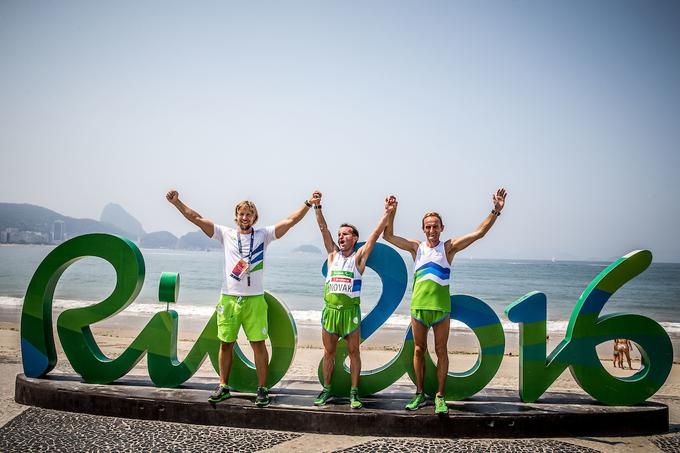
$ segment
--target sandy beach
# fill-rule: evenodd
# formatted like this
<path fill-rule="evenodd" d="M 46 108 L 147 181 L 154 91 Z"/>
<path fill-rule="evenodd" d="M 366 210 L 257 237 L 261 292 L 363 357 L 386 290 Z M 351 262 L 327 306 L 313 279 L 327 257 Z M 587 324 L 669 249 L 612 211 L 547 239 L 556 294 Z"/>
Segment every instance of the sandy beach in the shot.
<path fill-rule="evenodd" d="M 121 314 L 92 326 L 92 330 L 102 351 L 110 357 L 115 358 L 130 344 L 148 320 L 145 316 Z M 289 379 L 316 379 L 318 366 L 323 354 L 321 344 L 320 325 L 298 324 L 298 344 L 293 362 L 284 378 Z M 374 369 L 387 363 L 402 346 L 404 333 L 402 329 L 383 327 L 361 345 L 363 370 Z M 0 362 L 3 367 L 7 366 L 20 372 L 21 353 L 20 348 L 19 325 L 20 313 L 16 310 L 5 310 L 0 317 Z M 474 365 L 478 356 L 478 344 L 474 335 L 469 332 L 452 331 L 449 344 L 450 371 L 466 371 Z M 506 332 L 506 353 L 500 368 L 487 387 L 517 389 L 519 381 L 518 352 L 518 340 L 516 332 Z M 207 320 L 180 316 L 178 349 L 178 357 L 181 361 L 193 345 Z M 598 346 L 598 352 L 605 367 L 615 376 L 630 376 L 640 365 L 640 353 L 636 350 L 631 353 L 633 370 L 613 368 L 610 345 Z M 656 395 L 680 396 L 680 365 L 676 359 L 668 380 Z M 569 372 L 565 371 L 549 389 L 583 392 L 574 380 Z M 73 372 L 64 355 L 57 337 L 58 371 Z M 218 376 L 207 359 L 196 375 L 201 377 Z M 247 357 L 252 360 L 252 351 L 242 331 L 238 342 Z M 146 375 L 146 360 L 142 360 L 130 373 Z M 550 335 L 548 351 L 552 350 L 562 340 L 562 336 Z M 433 347 L 433 340 L 430 333 L 429 345 L 431 355 L 436 362 Z M 400 383 L 408 384 L 410 380 L 406 374 L 401 378 Z"/>
<path fill-rule="evenodd" d="M 18 314 L 5 311 L 0 318 L 0 427 L 29 408 L 14 402 L 15 375 L 22 373 Z M 101 350 L 110 357 L 116 357 L 130 344 L 146 321 L 138 316 L 119 315 L 92 328 Z M 298 325 L 298 345 L 294 360 L 284 379 L 315 380 L 317 368 L 323 354 L 318 326 Z M 384 328 L 362 345 L 362 360 L 364 369 L 372 369 L 388 362 L 400 347 L 404 332 L 394 329 Z M 282 444 L 267 451 L 310 451 L 323 452 L 351 446 L 371 439 L 361 437 L 318 434 L 306 434 L 299 439 Z M 493 388 L 518 389 L 518 374 L 517 337 L 506 334 L 506 354 L 500 368 L 488 387 Z M 449 346 L 451 370 L 462 371 L 469 369 L 477 359 L 476 341 L 472 335 L 454 331 Z M 609 452 L 612 445 L 616 445 L 615 451 L 649 451 L 655 448 L 647 437 L 625 438 L 575 438 L 563 439 L 573 444 L 599 449 L 606 445 Z M 675 431 L 680 424 L 680 365 L 675 362 L 667 382 L 653 398 L 669 406 L 671 429 Z M 205 321 L 185 319 L 181 324 L 178 345 L 178 355 L 181 360 L 193 344 Z M 566 370 L 548 390 L 584 393 Z M 613 368 L 607 347 L 601 354 L 604 364 L 613 374 L 621 376 L 630 375 L 632 371 Z M 56 372 L 74 373 L 57 342 L 58 360 Z M 195 376 L 218 378 L 207 359 Z M 146 360 L 142 360 L 129 374 L 148 376 Z M 239 342 L 246 355 L 252 358 L 252 354 L 246 341 L 242 338 Z M 634 353 L 633 368 L 639 368 L 639 354 Z M 402 384 L 413 385 L 405 374 L 398 382 Z M 550 338 L 551 350 L 562 338 Z"/>

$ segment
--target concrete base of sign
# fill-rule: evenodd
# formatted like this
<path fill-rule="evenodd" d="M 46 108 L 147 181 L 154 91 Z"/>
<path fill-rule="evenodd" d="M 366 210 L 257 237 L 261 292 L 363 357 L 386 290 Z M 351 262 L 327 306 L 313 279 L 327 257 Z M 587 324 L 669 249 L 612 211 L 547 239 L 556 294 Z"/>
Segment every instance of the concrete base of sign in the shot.
<path fill-rule="evenodd" d="M 346 399 L 335 399 L 323 407 L 315 407 L 312 402 L 320 389 L 319 383 L 309 380 L 285 380 L 269 392 L 273 402 L 267 409 L 254 406 L 254 395 L 234 393 L 232 398 L 214 405 L 206 401 L 216 384 L 216 379 L 194 378 L 179 388 L 167 389 L 155 387 L 147 378 L 128 376 L 110 385 L 85 384 L 75 375 L 53 374 L 43 379 L 26 378 L 22 373 L 16 377 L 15 399 L 18 403 L 51 409 L 117 417 L 197 424 L 316 433 L 352 435 L 447 438 L 508 438 L 598 436 L 634 436 L 664 433 L 669 429 L 669 408 L 662 404 L 649 402 L 633 407 L 615 407 L 602 405 L 583 394 L 549 392 L 537 403 L 522 403 L 515 390 L 485 389 L 469 400 L 449 403 L 449 416 L 435 416 L 432 403 L 414 412 L 405 411 L 404 406 L 411 396 L 412 386 L 395 384 L 385 391 L 363 399 L 364 409 L 351 410 Z"/>

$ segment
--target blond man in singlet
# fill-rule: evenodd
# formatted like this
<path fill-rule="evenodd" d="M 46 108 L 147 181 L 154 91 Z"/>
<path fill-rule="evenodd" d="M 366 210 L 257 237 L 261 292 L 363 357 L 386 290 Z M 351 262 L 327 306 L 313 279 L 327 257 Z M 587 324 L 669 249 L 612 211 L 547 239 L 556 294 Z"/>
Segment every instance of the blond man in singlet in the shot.
<path fill-rule="evenodd" d="M 483 237 L 495 223 L 504 206 L 507 193 L 503 187 L 492 194 L 493 210 L 473 232 L 462 236 L 444 241 L 439 240 L 444 228 L 442 217 L 436 212 L 429 212 L 424 215 L 421 224 L 425 237 L 424 241 L 407 239 L 394 235 L 394 218 L 396 213 L 397 201 L 394 196 L 389 196 L 385 201 L 394 207 L 390 214 L 387 226 L 383 234 L 384 239 L 397 247 L 410 253 L 414 260 L 414 284 L 411 302 L 411 323 L 415 345 L 413 362 L 416 376 L 416 394 L 406 406 L 406 410 L 415 410 L 425 404 L 423 388 L 428 329 L 433 328 L 437 360 L 437 370 L 438 388 L 435 398 L 435 413 L 440 414 L 448 413 L 444 391 L 449 364 L 447 346 L 449 334 L 451 305 L 450 298 L 450 278 L 451 264 L 455 255 Z"/>

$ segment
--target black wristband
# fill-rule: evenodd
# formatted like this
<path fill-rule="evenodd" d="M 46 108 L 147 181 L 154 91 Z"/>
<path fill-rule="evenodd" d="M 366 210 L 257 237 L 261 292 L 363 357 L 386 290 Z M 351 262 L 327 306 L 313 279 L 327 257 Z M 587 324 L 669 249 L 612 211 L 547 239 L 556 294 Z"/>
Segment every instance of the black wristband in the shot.
<path fill-rule="evenodd" d="M 492 214 L 497 217 L 501 215 L 501 211 L 491 210 L 491 214 Z"/>
<path fill-rule="evenodd" d="M 307 207 L 310 208 L 313 206 L 308 200 L 305 200 L 304 202 Z"/>
<path fill-rule="evenodd" d="M 319 210 L 317 209 L 322 209 L 322 205 L 320 203 L 319 205 L 316 205 L 315 204 L 314 209 Z"/>

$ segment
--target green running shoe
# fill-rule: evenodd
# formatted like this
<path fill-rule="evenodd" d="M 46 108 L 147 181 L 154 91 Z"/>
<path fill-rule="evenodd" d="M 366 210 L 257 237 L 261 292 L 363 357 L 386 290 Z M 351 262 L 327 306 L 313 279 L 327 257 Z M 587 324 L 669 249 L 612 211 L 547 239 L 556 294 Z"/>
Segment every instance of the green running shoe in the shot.
<path fill-rule="evenodd" d="M 270 404 L 270 400 L 268 392 L 268 389 L 265 387 L 258 387 L 256 396 L 255 403 L 258 407 L 265 407 L 269 405 Z"/>
<path fill-rule="evenodd" d="M 327 405 L 326 404 L 327 402 L 331 396 L 330 389 L 330 385 L 328 386 L 324 386 L 323 389 L 317 397 L 314 402 L 314 405 L 319 406 Z"/>
<path fill-rule="evenodd" d="M 424 394 L 422 393 L 416 393 L 409 403 L 405 406 L 405 409 L 411 411 L 416 410 L 422 407 L 426 404 L 426 400 Z"/>
<path fill-rule="evenodd" d="M 435 404 L 435 413 L 439 415 L 444 415 L 448 414 L 448 408 L 444 396 L 436 395 L 434 400 Z"/>
<path fill-rule="evenodd" d="M 360 400 L 358 396 L 358 388 L 354 387 L 352 387 L 350 393 L 350 407 L 353 409 L 359 409 L 363 407 L 363 403 Z"/>
<path fill-rule="evenodd" d="M 214 393 L 209 396 L 208 401 L 212 403 L 215 403 L 223 401 L 231 397 L 230 388 L 226 385 L 220 385 L 215 389 Z"/>

